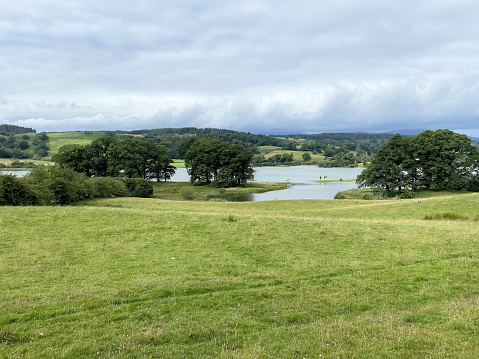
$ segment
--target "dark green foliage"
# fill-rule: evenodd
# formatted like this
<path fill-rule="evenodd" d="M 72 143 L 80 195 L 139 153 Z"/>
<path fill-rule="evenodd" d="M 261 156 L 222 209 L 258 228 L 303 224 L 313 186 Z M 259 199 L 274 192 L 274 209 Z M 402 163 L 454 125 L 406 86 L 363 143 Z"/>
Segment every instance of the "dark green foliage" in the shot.
<path fill-rule="evenodd" d="M 346 199 L 348 198 L 345 194 L 341 192 L 337 192 L 334 197 L 334 199 Z"/>
<path fill-rule="evenodd" d="M 38 134 L 34 137 L 26 135 L 21 136 L 20 134 L 4 133 L 0 137 L 0 158 L 11 158 L 20 159 L 45 157 L 48 153 L 48 137 L 45 133 Z"/>
<path fill-rule="evenodd" d="M 125 184 L 127 191 L 128 189 L 129 196 L 134 197 L 142 197 L 147 198 L 153 196 L 153 187 L 150 181 L 140 178 L 125 178 L 123 181 Z"/>
<path fill-rule="evenodd" d="M 35 129 L 29 128 L 13 125 L 4 124 L 0 124 L 0 134 L 14 134 L 31 133 L 35 133 L 36 131 Z"/>
<path fill-rule="evenodd" d="M 116 138 L 106 136 L 93 141 L 90 145 L 66 145 L 61 147 L 58 153 L 55 157 L 56 162 L 63 167 L 70 168 L 78 172 L 84 173 L 89 177 L 104 177 L 108 176 L 113 177 L 155 179 L 158 181 L 170 179 L 175 172 L 175 167 L 171 165 L 172 161 L 168 155 L 166 147 L 145 141 L 131 139 L 117 140 Z"/>
<path fill-rule="evenodd" d="M 107 197 L 137 196 L 144 197 L 152 195 L 152 186 L 150 182 L 140 179 L 130 180 L 129 189 L 121 179 L 104 177 L 100 178 L 88 178 L 84 173 L 78 173 L 71 169 L 58 166 L 50 166 L 46 167 L 36 166 L 29 174 L 22 178 L 19 178 L 13 175 L 0 175 L 0 205 L 64 205 L 73 202 L 90 198 Z"/>
<path fill-rule="evenodd" d="M 208 184 L 213 182 L 220 187 L 238 186 L 246 184 L 247 181 L 252 180 L 254 171 L 251 164 L 252 159 L 254 155 L 252 151 L 240 145 L 230 145 L 224 142 L 210 138 L 204 138 L 192 143 L 185 155 L 185 164 L 192 183 L 199 184 Z"/>
<path fill-rule="evenodd" d="M 383 189 L 387 192 L 396 188 L 401 192 L 402 188 L 408 187 L 414 191 L 418 188 L 441 190 L 447 189 L 458 190 L 469 188 L 476 188 L 477 175 L 479 168 L 479 153 L 467 137 L 448 130 L 438 130 L 436 131 L 425 131 L 414 137 L 407 138 L 397 134 L 381 147 L 376 156 L 357 178 L 357 182 L 360 187 L 370 187 Z"/>
<path fill-rule="evenodd" d="M 125 197 L 129 195 L 129 193 L 126 187 L 124 182 L 120 179 L 109 177 L 95 177 L 90 179 L 95 189 L 96 195 L 101 198 L 106 197 Z"/>
<path fill-rule="evenodd" d="M 32 205 L 37 204 L 38 200 L 34 190 L 30 187 L 28 183 L 20 178 L 14 175 L 5 174 L 7 175 L 0 175 L 0 205 L 11 205 L 15 206 L 24 205 Z"/>

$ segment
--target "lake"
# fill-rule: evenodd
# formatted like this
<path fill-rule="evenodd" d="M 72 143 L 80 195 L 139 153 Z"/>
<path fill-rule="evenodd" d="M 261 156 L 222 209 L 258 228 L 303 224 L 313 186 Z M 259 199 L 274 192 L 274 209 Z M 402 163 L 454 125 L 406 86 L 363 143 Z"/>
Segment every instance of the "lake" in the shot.
<path fill-rule="evenodd" d="M 280 166 L 276 167 L 259 167 L 255 168 L 255 182 L 287 182 L 292 183 L 284 190 L 267 192 L 259 194 L 251 194 L 226 197 L 230 201 L 259 201 L 282 200 L 311 199 L 333 199 L 337 192 L 351 189 L 357 187 L 355 182 L 341 182 L 340 179 L 355 179 L 364 168 L 321 168 L 313 166 L 299 166 L 283 167 Z M 176 174 L 173 176 L 172 181 L 189 181 L 189 177 L 185 168 L 178 168 Z M 338 182 L 319 183 L 313 182 L 320 179 L 333 180 L 337 180 Z"/>
<path fill-rule="evenodd" d="M 285 182 L 292 183 L 284 190 L 267 192 L 259 194 L 252 194 L 228 197 L 227 200 L 232 201 L 259 201 L 282 200 L 311 199 L 333 199 L 337 192 L 356 188 L 355 182 L 341 182 L 340 179 L 355 179 L 364 168 L 321 168 L 313 166 L 299 166 L 283 167 L 279 166 L 277 167 L 259 167 L 255 168 L 255 182 Z M 189 181 L 189 177 L 185 168 L 178 168 L 171 180 L 177 182 L 182 182 Z M 29 171 L 2 171 L 1 173 L 11 173 L 21 177 Z M 338 182 L 319 183 L 313 182 L 320 179 L 333 180 L 337 180 Z"/>

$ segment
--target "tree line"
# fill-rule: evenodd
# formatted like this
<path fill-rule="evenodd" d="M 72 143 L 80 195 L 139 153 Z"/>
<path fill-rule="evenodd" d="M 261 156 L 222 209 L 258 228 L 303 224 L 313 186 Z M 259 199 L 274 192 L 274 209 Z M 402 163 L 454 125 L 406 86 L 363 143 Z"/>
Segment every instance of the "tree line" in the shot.
<path fill-rule="evenodd" d="M 0 124 L 0 135 L 17 134 L 32 133 L 36 133 L 36 129 L 30 128 L 20 126 L 5 124 Z"/>
<path fill-rule="evenodd" d="M 165 181 L 169 179 L 174 175 L 176 168 L 172 165 L 173 161 L 168 155 L 167 147 L 160 145 L 156 145 L 148 141 L 130 139 L 128 138 L 119 140 L 113 137 L 105 136 L 94 141 L 88 145 L 71 144 L 62 146 L 54 157 L 54 159 L 60 166 L 73 169 L 74 171 L 84 173 L 89 177 L 108 177 L 141 178 L 147 180 Z"/>
<path fill-rule="evenodd" d="M 54 158 L 57 164 L 62 167 L 69 168 L 77 172 L 84 173 L 89 177 L 108 177 L 141 178 L 147 180 L 167 181 L 174 175 L 176 170 L 165 146 L 157 145 L 145 140 L 139 140 L 128 138 L 121 140 L 108 136 L 97 139 L 88 145 L 69 144 L 61 147 Z M 248 181 L 253 179 L 253 170 L 251 166 L 253 152 L 241 145 L 233 145 L 211 138 L 203 138 L 198 140 L 193 137 L 183 141 L 179 147 L 179 155 L 185 159 L 185 164 L 192 183 L 197 184 L 214 184 L 223 187 L 244 185 Z"/>
<path fill-rule="evenodd" d="M 479 154 L 477 149 L 466 135 L 462 135 L 446 129 L 424 131 L 413 137 L 407 137 L 397 134 L 392 137 L 380 148 L 375 157 L 357 178 L 358 187 L 368 187 L 377 188 L 388 192 L 396 189 L 400 192 L 405 188 L 416 190 L 421 188 L 436 190 L 465 190 L 479 191 L 478 173 L 479 169 Z"/>
<path fill-rule="evenodd" d="M 38 166 L 32 169 L 30 173 L 23 177 L 19 177 L 9 174 L 0 175 L 0 205 L 18 206 L 31 205 L 64 205 L 76 201 L 94 198 L 133 196 L 137 197 L 150 197 L 153 193 L 153 188 L 151 183 L 143 179 L 137 178 L 129 178 L 125 179 L 106 177 L 99 177 L 89 178 L 83 173 L 78 173 L 69 168 L 53 165 L 55 166 Z"/>

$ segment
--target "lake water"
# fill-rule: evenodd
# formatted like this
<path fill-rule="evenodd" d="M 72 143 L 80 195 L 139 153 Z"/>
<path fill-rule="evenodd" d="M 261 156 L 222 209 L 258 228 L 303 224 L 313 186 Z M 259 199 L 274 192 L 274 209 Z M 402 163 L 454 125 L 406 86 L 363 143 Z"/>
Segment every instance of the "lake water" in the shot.
<path fill-rule="evenodd" d="M 292 183 L 284 190 L 267 192 L 259 194 L 252 194 L 228 197 L 227 200 L 232 201 L 259 201 L 282 200 L 311 199 L 333 199 L 337 192 L 356 188 L 355 182 L 341 182 L 340 179 L 355 179 L 364 168 L 321 168 L 313 166 L 293 166 L 289 167 L 259 167 L 255 168 L 255 182 L 283 182 Z M 189 177 L 185 168 L 178 168 L 171 180 L 177 182 L 182 182 L 189 181 Z M 1 171 L 0 173 L 11 173 L 21 177 L 29 171 Z M 322 179 L 339 181 L 338 182 L 318 183 L 313 181 Z"/>
<path fill-rule="evenodd" d="M 226 197 L 230 201 L 259 201 L 282 200 L 311 199 L 333 199 L 337 192 L 356 188 L 355 182 L 341 182 L 340 179 L 355 179 L 364 168 L 321 168 L 313 166 L 292 166 L 290 167 L 259 167 L 255 168 L 255 182 L 286 182 L 291 183 L 287 189 L 262 193 Z M 185 168 L 178 168 L 171 181 L 189 181 L 189 177 Z M 313 182 L 320 179 L 333 180 L 337 180 L 338 182 L 319 183 Z"/>
<path fill-rule="evenodd" d="M 26 175 L 30 171 L 19 171 L 13 170 L 15 171 L 5 170 L 0 170 L 0 174 L 13 174 L 19 177 L 22 177 Z"/>

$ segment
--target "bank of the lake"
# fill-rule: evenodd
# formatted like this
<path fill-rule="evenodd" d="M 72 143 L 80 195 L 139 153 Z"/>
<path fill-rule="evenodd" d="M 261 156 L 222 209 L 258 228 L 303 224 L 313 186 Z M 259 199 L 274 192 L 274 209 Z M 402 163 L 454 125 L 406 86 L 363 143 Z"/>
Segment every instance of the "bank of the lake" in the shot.
<path fill-rule="evenodd" d="M 314 166 L 272 166 L 268 167 L 255 167 L 255 179 L 252 183 L 287 183 L 288 187 L 285 189 L 260 193 L 242 193 L 226 194 L 219 196 L 229 201 L 259 201 L 282 200 L 319 199 L 333 199 L 337 192 L 349 190 L 357 187 L 354 181 L 347 181 L 355 178 L 364 168 L 321 168 Z M 172 181 L 188 181 L 189 177 L 185 168 L 178 168 L 176 174 L 173 176 Z"/>
<path fill-rule="evenodd" d="M 363 168 L 321 168 L 314 166 L 273 166 L 269 167 L 255 167 L 255 180 L 251 183 L 256 185 L 257 188 L 237 189 L 221 192 L 217 189 L 211 190 L 205 190 L 208 192 L 214 192 L 205 194 L 203 189 L 198 188 L 194 188 L 189 196 L 195 199 L 204 199 L 207 194 L 209 199 L 233 201 L 259 201 L 282 200 L 319 199 L 333 199 L 337 192 L 344 191 L 356 188 L 355 182 L 350 180 L 356 178 Z M 190 182 L 186 168 L 177 168 L 175 175 L 172 177 L 171 182 Z M 29 171 L 16 171 L 8 170 L 1 173 L 10 173 L 20 176 L 24 176 Z M 276 187 L 271 185 L 258 189 L 260 183 L 276 183 L 281 184 Z M 167 190 L 180 191 L 170 187 L 166 187 Z M 197 193 L 193 195 L 193 191 Z"/>

